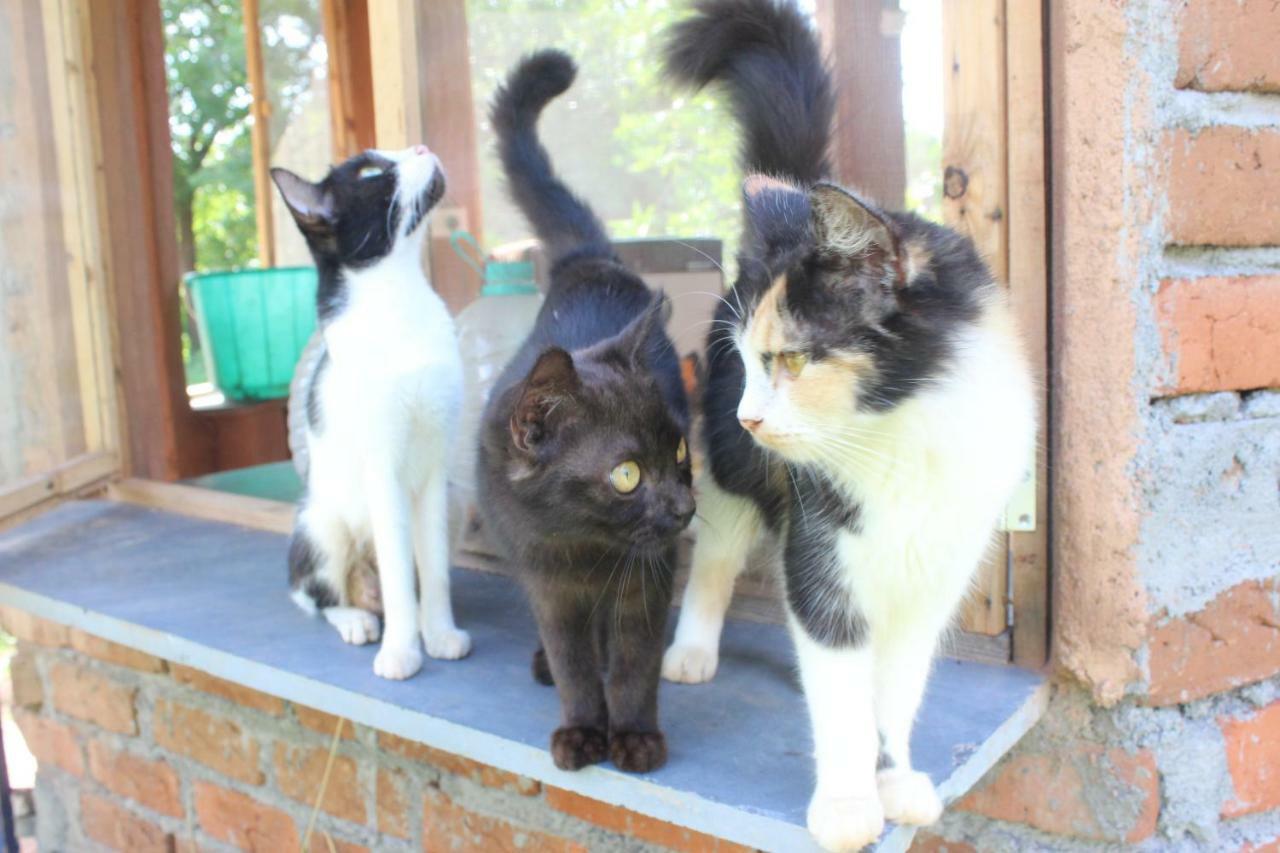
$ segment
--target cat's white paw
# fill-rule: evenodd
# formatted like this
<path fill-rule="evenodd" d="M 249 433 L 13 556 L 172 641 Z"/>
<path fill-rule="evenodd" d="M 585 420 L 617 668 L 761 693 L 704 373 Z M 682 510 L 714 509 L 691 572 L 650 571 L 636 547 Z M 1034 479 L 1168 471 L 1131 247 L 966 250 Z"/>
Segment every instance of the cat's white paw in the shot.
<path fill-rule="evenodd" d="M 381 677 L 393 680 L 401 680 L 409 678 L 422 668 L 423 656 L 416 641 L 409 645 L 391 645 L 384 643 L 375 657 L 373 667 L 375 674 Z"/>
<path fill-rule="evenodd" d="M 371 612 L 359 608 L 349 607 L 330 607 L 323 611 L 325 618 L 338 632 L 345 643 L 361 645 L 377 641 L 380 635 L 379 619 Z"/>
<path fill-rule="evenodd" d="M 807 825 L 811 834 L 821 847 L 833 853 L 849 853 L 860 850 L 876 841 L 884 831 L 885 815 L 879 797 L 874 796 L 859 798 L 828 798 L 815 795 L 808 808 Z"/>
<path fill-rule="evenodd" d="M 669 647 L 663 657 L 662 672 L 663 677 L 672 682 L 695 684 L 709 681 L 715 674 L 718 663 L 718 654 L 716 650 L 689 644 L 677 644 Z"/>
<path fill-rule="evenodd" d="M 930 779 L 921 771 L 894 769 L 882 770 L 877 777 L 879 794 L 886 818 L 897 823 L 915 825 L 931 825 L 939 819 L 943 810 L 943 805 Z"/>
<path fill-rule="evenodd" d="M 428 655 L 437 659 L 454 660 L 462 658 L 468 655 L 472 647 L 471 637 L 467 631 L 455 628 L 429 633 L 424 633 L 424 641 Z"/>

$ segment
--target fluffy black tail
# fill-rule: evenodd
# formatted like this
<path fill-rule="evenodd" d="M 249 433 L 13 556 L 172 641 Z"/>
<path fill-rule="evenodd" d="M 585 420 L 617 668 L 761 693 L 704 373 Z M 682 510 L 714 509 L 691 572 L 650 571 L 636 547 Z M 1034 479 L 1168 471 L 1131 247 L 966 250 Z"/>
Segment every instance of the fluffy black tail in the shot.
<path fill-rule="evenodd" d="M 831 82 L 813 29 L 791 0 L 701 0 L 694 5 L 695 14 L 671 27 L 665 49 L 666 72 L 677 82 L 698 89 L 718 80 L 729 94 L 732 109 L 744 135 L 740 157 L 745 171 L 763 173 L 808 184 L 830 176 L 827 154 L 833 114 Z"/>
<path fill-rule="evenodd" d="M 545 105 L 569 88 L 577 73 L 576 65 L 568 55 L 558 50 L 541 50 L 522 59 L 510 73 L 505 84 L 498 89 L 491 108 L 491 119 L 498 137 L 499 154 L 513 198 L 533 227 L 553 264 L 571 253 L 578 256 L 612 256 L 612 249 L 603 226 L 587 204 L 572 193 L 556 175 L 547 152 L 536 135 L 536 122 Z"/>

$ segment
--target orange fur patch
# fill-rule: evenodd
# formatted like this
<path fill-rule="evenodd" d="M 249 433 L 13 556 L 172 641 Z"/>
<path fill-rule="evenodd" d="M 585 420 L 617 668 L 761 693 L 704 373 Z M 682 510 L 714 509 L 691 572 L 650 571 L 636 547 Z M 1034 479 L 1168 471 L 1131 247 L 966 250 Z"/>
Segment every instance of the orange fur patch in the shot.
<path fill-rule="evenodd" d="M 757 352 L 775 354 L 784 350 L 786 345 L 784 322 L 781 313 L 781 303 L 786 287 L 786 276 L 779 276 L 761 299 L 752 315 L 751 324 L 748 330 L 749 339 L 752 346 Z"/>
<path fill-rule="evenodd" d="M 798 377 L 788 379 L 789 384 L 788 397 L 794 409 L 815 421 L 828 420 L 832 414 L 842 413 L 845 408 L 852 409 L 855 400 L 853 391 L 861 383 L 865 381 L 874 368 L 870 356 L 860 353 L 833 353 L 819 361 L 809 362 Z"/>

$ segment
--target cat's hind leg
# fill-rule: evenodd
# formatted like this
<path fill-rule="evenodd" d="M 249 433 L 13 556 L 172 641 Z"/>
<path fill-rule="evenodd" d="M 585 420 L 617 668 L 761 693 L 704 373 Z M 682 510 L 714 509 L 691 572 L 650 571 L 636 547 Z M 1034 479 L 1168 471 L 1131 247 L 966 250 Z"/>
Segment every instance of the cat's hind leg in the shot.
<path fill-rule="evenodd" d="M 748 555 L 760 534 L 763 522 L 758 507 L 749 500 L 730 494 L 719 487 L 709 472 L 700 481 L 697 501 L 699 518 L 688 584 L 684 592 L 675 636 L 663 659 L 662 676 L 672 682 L 699 683 L 711 680 L 718 666 L 718 648 L 725 615 L 731 602 L 736 578 L 745 567 Z"/>
<path fill-rule="evenodd" d="M 355 552 L 348 531 L 337 520 L 324 520 L 315 512 L 301 514 L 291 537 L 288 558 L 292 598 L 299 607 L 310 614 L 320 613 L 338 632 L 344 642 L 359 645 L 376 641 L 381 633 L 377 615 L 363 609 L 344 605 L 346 581 Z"/>
<path fill-rule="evenodd" d="M 447 479 L 443 469 L 431 475 L 418 498 L 415 514 L 414 541 L 420 600 L 419 605 L 420 627 L 427 654 L 438 659 L 457 659 L 467 656 L 472 646 L 470 634 L 456 626 L 453 615 L 450 581 L 450 534 L 448 514 Z"/>

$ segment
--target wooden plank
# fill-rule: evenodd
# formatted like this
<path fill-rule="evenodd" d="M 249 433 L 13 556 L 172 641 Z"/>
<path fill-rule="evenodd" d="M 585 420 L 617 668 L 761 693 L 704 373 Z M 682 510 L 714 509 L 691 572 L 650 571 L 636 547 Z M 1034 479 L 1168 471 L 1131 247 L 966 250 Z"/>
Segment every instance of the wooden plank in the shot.
<path fill-rule="evenodd" d="M 270 103 L 268 99 L 262 50 L 259 2 L 255 0 L 242 0 L 248 86 L 252 97 L 251 112 L 251 141 L 259 262 L 265 269 L 275 266 L 274 224 L 271 205 L 272 187 L 269 172 L 271 156 L 269 134 Z"/>
<path fill-rule="evenodd" d="M 367 0 L 322 0 L 323 29 L 328 51 L 330 105 L 332 144 L 335 160 L 342 160 L 375 145 L 372 78 Z"/>
<path fill-rule="evenodd" d="M 906 180 L 906 152 L 903 116 L 900 36 L 902 16 L 895 0 L 817 0 L 816 18 L 836 86 L 836 114 L 830 157 L 837 181 L 863 192 L 889 208 L 900 209 L 904 203 Z"/>
<path fill-rule="evenodd" d="M 295 504 L 221 492 L 181 484 L 132 479 L 127 479 L 110 485 L 107 495 L 110 499 L 212 521 L 223 522 L 261 530 L 287 534 L 293 530 Z"/>
<path fill-rule="evenodd" d="M 1006 96 L 1004 0 L 943 0 L 944 98 L 946 112 L 943 139 L 944 189 L 943 211 L 946 223 L 972 238 L 1000 281 L 1008 281 Z M 962 626 L 970 632 L 992 635 L 1002 634 L 1007 628 L 1009 550 L 1006 536 L 1002 536 L 979 571 L 973 593 L 963 607 Z"/>
<path fill-rule="evenodd" d="M 119 469 L 119 459 L 115 454 L 96 452 L 78 456 L 50 470 L 6 486 L 0 490 L 0 524 L 40 505 L 69 495 L 113 477 Z"/>
<path fill-rule="evenodd" d="M 1037 452 L 1035 460 L 1037 525 L 1035 531 L 1010 533 L 1011 591 L 1013 603 L 1012 650 L 1015 663 L 1035 668 L 1046 664 L 1049 652 L 1048 468 L 1048 327 L 1047 218 L 1045 136 L 1044 22 L 1041 3 L 1008 3 L 1006 11 L 1006 60 L 1008 72 L 1008 207 L 1009 277 L 1012 305 L 1027 346 L 1039 393 Z"/>
<path fill-rule="evenodd" d="M 89 86 L 85 76 L 83 18 L 74 0 L 41 0 L 49 84 L 48 113 L 53 125 L 52 140 L 58 168 L 58 190 L 61 196 L 64 256 L 86 450 L 119 453 L 122 432 L 111 318 L 112 297 L 102 252 L 99 185 L 95 177 L 95 151 L 100 145 L 96 122 L 91 119 Z"/>
<path fill-rule="evenodd" d="M 179 279 L 164 61 L 164 39 L 159 5 L 152 0 L 122 0 L 112 4 L 75 0 L 82 25 L 81 57 L 89 85 L 89 132 L 94 135 L 98 209 L 106 276 L 112 297 L 111 313 L 123 412 L 125 473 L 169 479 L 181 476 L 187 457 L 200 449 L 186 395 L 180 344 Z"/>
<path fill-rule="evenodd" d="M 452 250 L 449 240 L 452 223 L 471 232 L 483 246 L 480 171 L 470 72 L 470 53 L 465 0 L 434 0 L 422 6 L 422 45 L 419 54 L 423 59 L 425 87 L 423 93 L 426 142 L 438 155 L 447 172 L 448 182 L 446 192 L 433 219 L 430 240 L 431 279 L 435 288 L 454 312 L 459 311 L 477 297 L 482 283 L 479 275 Z"/>

